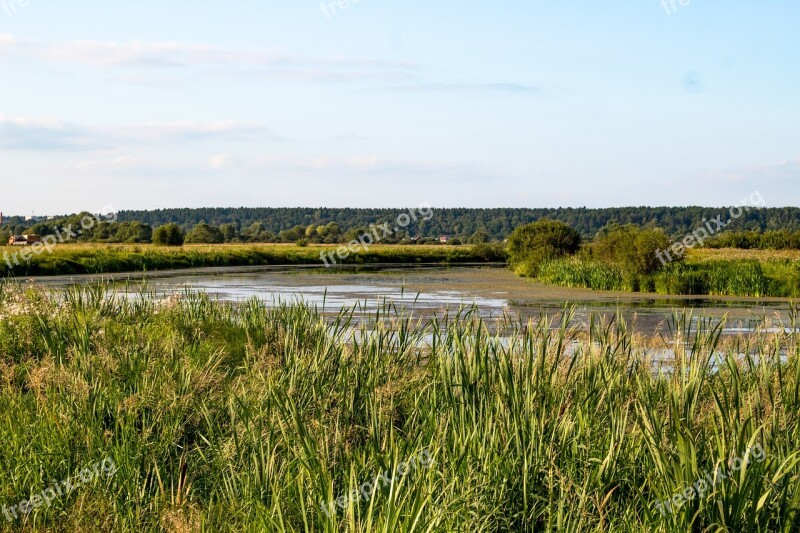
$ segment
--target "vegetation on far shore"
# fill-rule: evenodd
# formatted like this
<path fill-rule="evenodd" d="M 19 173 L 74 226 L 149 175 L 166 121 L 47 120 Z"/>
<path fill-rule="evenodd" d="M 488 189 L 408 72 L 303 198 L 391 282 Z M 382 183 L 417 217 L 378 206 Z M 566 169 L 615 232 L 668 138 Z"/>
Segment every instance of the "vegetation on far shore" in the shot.
<path fill-rule="evenodd" d="M 728 250 L 690 250 L 683 254 L 667 253 L 673 249 L 671 240 L 660 229 L 645 229 L 630 225 L 611 224 L 599 232 L 595 239 L 582 245 L 576 230 L 559 222 L 543 220 L 517 229 L 509 239 L 509 258 L 511 267 L 520 275 L 535 278 L 542 282 L 558 286 L 620 291 L 649 292 L 672 295 L 701 295 L 755 297 L 800 297 L 800 262 L 788 254 L 778 254 L 768 251 L 743 254 Z"/>
<path fill-rule="evenodd" d="M 156 242 L 154 235 L 159 227 L 174 223 L 190 243 L 295 243 L 302 240 L 312 243 L 328 244 L 345 243 L 358 238 L 374 226 L 389 223 L 393 228 L 408 210 L 395 209 L 217 208 L 213 209 L 168 209 L 152 211 L 124 211 L 115 213 L 78 237 L 78 242 L 131 243 Z M 573 227 L 585 240 L 590 240 L 610 224 L 633 225 L 643 228 L 661 228 L 671 239 L 679 239 L 722 214 L 727 217 L 726 209 L 694 207 L 636 207 L 597 209 L 579 208 L 541 209 L 450 209 L 425 207 L 423 216 L 412 217 L 408 224 L 383 237 L 383 242 L 389 244 L 436 244 L 443 235 L 453 242 L 473 244 L 504 241 L 518 227 L 543 219 L 555 220 Z M 708 247 L 763 249 L 800 249 L 800 208 L 745 208 L 735 222 L 704 243 Z M 6 241 L 11 234 L 33 233 L 48 236 L 66 225 L 78 227 L 82 218 L 91 214 L 82 213 L 26 222 L 22 217 L 5 217 L 0 229 L 0 241 Z"/>
<path fill-rule="evenodd" d="M 163 300 L 108 298 L 103 284 L 52 291 L 0 283 L 0 472 L 0 505 L 10 507 L 26 501 L 30 513 L 8 521 L 0 515 L 0 531 L 278 532 L 556 532 L 797 531 L 800 526 L 800 337 L 795 320 L 778 328 L 765 324 L 754 336 L 720 337 L 721 324 L 696 327 L 690 315 L 675 317 L 671 336 L 646 342 L 632 335 L 621 320 L 575 329 L 555 316 L 524 326 L 507 317 L 490 330 L 472 311 L 422 324 L 387 308 L 357 326 L 348 311 L 329 321 L 300 305 L 268 309 L 259 303 L 221 304 L 201 294 Z M 119 468 L 33 509 L 31 496 L 107 457 Z M 674 358 L 650 360 L 646 347 L 675 350 Z M 402 465 L 425 451 L 433 460 L 425 467 Z M 705 478 L 703 489 L 681 497 Z"/>
<path fill-rule="evenodd" d="M 0 275 L 6 277 L 93 274 L 152 271 L 208 267 L 254 266 L 269 265 L 325 265 L 319 254 L 335 251 L 335 246 L 306 246 L 275 244 L 184 245 L 179 247 L 147 245 L 64 244 L 55 246 L 50 254 L 43 248 L 28 261 L 19 260 L 19 265 L 15 264 L 16 255 L 31 248 L 0 247 L 3 257 L 0 261 Z M 494 245 L 434 246 L 373 245 L 367 249 L 357 251 L 343 260 L 336 258 L 338 264 L 449 264 L 495 262 L 504 262 L 503 247 Z"/>
<path fill-rule="evenodd" d="M 515 228 L 506 243 L 492 242 L 489 232 L 481 228 L 464 240 L 471 244 L 464 246 L 457 236 L 443 245 L 436 239 L 411 237 L 414 228 L 395 229 L 369 247 L 362 244 L 376 240 L 365 227 L 342 229 L 336 222 L 296 227 L 272 235 L 259 221 L 243 231 L 239 225 L 226 223 L 218 227 L 202 222 L 187 231 L 173 221 L 153 229 L 139 221 L 127 222 L 110 221 L 101 216 L 83 214 L 56 221 L 39 223 L 30 230 L 46 236 L 62 235 L 66 228 L 82 226 L 83 230 L 69 240 L 77 243 L 121 241 L 129 245 L 108 246 L 55 246 L 53 253 L 43 253 L 41 248 L 31 258 L 18 259 L 27 252 L 5 247 L 0 276 L 69 275 L 150 271 L 204 267 L 318 264 L 355 264 L 378 263 L 397 264 L 489 262 L 508 260 L 515 272 L 557 286 L 681 295 L 701 295 L 755 297 L 800 297 L 800 262 L 775 256 L 775 251 L 800 248 L 800 233 L 785 230 L 730 232 L 707 236 L 701 243 L 706 251 L 717 250 L 723 243 L 763 252 L 754 259 L 741 259 L 741 255 L 719 250 L 714 259 L 696 260 L 698 251 L 676 252 L 672 239 L 659 228 L 612 222 L 599 229 L 593 238 L 586 240 L 577 229 L 558 221 L 545 219 Z M 335 256 L 336 244 L 348 243 L 357 251 Z M 279 246 L 275 243 L 295 243 L 291 246 Z M 423 225 L 426 221 L 419 217 L 416 222 Z"/>
<path fill-rule="evenodd" d="M 707 207 L 648 207 L 596 208 L 441 208 L 433 206 L 431 219 L 422 224 L 413 224 L 408 228 L 412 236 L 435 238 L 445 234 L 465 241 L 478 231 L 486 231 L 491 240 L 503 240 L 517 227 L 542 219 L 554 219 L 574 227 L 585 238 L 591 238 L 608 223 L 633 224 L 643 227 L 661 227 L 673 238 L 678 238 L 703 225 L 705 219 L 710 220 L 721 214 L 726 214 L 727 209 Z M 153 228 L 172 222 L 177 223 L 187 232 L 200 223 L 205 223 L 219 228 L 226 224 L 232 225 L 248 238 L 258 237 L 263 232 L 274 237 L 297 226 L 304 228 L 335 223 L 344 231 L 386 221 L 393 222 L 405 211 L 400 209 L 380 209 L 324 208 L 186 208 L 141 211 L 120 211 L 117 216 L 120 222 L 137 222 Z M 800 207 L 771 208 L 750 209 L 730 229 L 737 231 L 764 231 L 778 228 L 794 232 L 800 231 Z M 30 224 L 21 218 L 7 216 L 6 221 L 19 229 Z"/>

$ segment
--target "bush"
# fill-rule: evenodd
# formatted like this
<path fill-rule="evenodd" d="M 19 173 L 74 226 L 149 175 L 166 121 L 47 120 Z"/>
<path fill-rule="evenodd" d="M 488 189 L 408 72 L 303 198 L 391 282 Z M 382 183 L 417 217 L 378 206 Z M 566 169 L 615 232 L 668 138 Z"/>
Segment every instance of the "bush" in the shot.
<path fill-rule="evenodd" d="M 670 247 L 670 240 L 661 229 L 642 229 L 634 225 L 620 225 L 613 223 L 605 227 L 598 233 L 593 249 L 595 256 L 600 260 L 617 266 L 635 277 L 652 274 L 662 269 L 665 265 L 659 257 L 659 252 L 664 258 L 664 251 Z"/>
<path fill-rule="evenodd" d="M 473 246 L 472 251 L 473 255 L 485 261 L 505 261 L 507 256 L 504 246 L 501 244 L 477 244 Z"/>
<path fill-rule="evenodd" d="M 152 236 L 152 240 L 154 244 L 164 246 L 183 246 L 185 239 L 185 235 L 179 226 L 174 223 L 169 223 L 154 229 Z"/>
<path fill-rule="evenodd" d="M 513 231 L 508 240 L 508 254 L 510 264 L 518 274 L 529 276 L 535 276 L 540 266 L 546 261 L 573 254 L 581 247 L 581 236 L 576 230 L 567 225 L 557 221 L 544 219 L 534 223 L 519 227 Z"/>
<path fill-rule="evenodd" d="M 486 230 L 480 229 L 474 233 L 469 239 L 469 244 L 484 244 L 490 242 L 491 239 L 490 236 Z"/>
<path fill-rule="evenodd" d="M 201 223 L 194 226 L 194 228 L 186 235 L 185 242 L 193 244 L 220 244 L 225 242 L 225 236 L 219 228 L 203 223 Z"/>

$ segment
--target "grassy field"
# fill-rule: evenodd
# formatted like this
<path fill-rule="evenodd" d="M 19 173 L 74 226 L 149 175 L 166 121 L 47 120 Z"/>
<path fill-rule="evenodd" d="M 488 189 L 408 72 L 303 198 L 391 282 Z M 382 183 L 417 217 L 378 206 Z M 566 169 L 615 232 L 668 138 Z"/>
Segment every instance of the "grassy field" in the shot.
<path fill-rule="evenodd" d="M 269 265 L 325 265 L 319 254 L 334 252 L 339 246 L 302 246 L 281 244 L 243 245 L 232 244 L 220 245 L 187 245 L 180 247 L 165 247 L 143 245 L 65 244 L 56 246 L 51 253 L 43 249 L 27 261 L 18 256 L 24 249 L 9 247 L 0 247 L 0 253 L 5 254 L 0 262 L 0 276 L 40 276 L 150 271 L 207 267 Z M 351 255 L 344 260 L 336 258 L 337 264 L 363 264 L 376 263 L 405 264 L 430 263 L 449 264 L 471 262 L 504 261 L 502 255 L 492 248 L 468 246 L 384 245 L 377 244 Z"/>
<path fill-rule="evenodd" d="M 754 297 L 800 297 L 800 252 L 793 251 L 746 250 L 730 249 L 691 249 L 684 263 L 667 265 L 662 271 L 649 275 L 636 275 L 615 266 L 576 257 L 558 259 L 544 264 L 536 276 L 542 282 L 565 287 L 581 287 L 600 290 L 612 290 L 681 295 L 704 295 Z"/>
<path fill-rule="evenodd" d="M 689 250 L 689 260 L 693 262 L 700 262 L 718 260 L 753 260 L 765 263 L 776 261 L 800 261 L 800 250 L 756 250 L 724 248 L 722 249 L 693 249 Z"/>
<path fill-rule="evenodd" d="M 501 321 L 497 338 L 469 311 L 424 325 L 385 309 L 374 324 L 352 327 L 346 312 L 331 323 L 304 306 L 267 309 L 254 302 L 237 306 L 216 303 L 201 295 L 163 301 L 106 299 L 102 285 L 47 292 L 5 284 L 0 297 L 0 531 L 275 532 L 495 532 L 572 531 L 576 532 L 799 531 L 800 519 L 800 334 L 771 329 L 721 342 L 719 326 L 703 325 L 697 337 L 689 333 L 692 317 L 675 317 L 673 340 L 659 339 L 656 347 L 676 349 L 676 358 L 657 368 L 621 321 L 578 330 L 544 320 L 523 328 L 511 320 Z M 86 481 L 59 496 L 47 489 L 85 476 Z"/>

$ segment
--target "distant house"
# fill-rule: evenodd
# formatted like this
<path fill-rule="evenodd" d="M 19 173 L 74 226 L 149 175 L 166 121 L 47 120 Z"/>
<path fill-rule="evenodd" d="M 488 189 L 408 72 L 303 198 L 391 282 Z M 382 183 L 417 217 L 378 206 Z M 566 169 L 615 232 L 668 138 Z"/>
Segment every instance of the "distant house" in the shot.
<path fill-rule="evenodd" d="M 446 244 L 450 240 L 450 236 L 446 235 L 444 235 L 439 237 L 439 242 L 442 244 Z"/>
<path fill-rule="evenodd" d="M 14 235 L 9 238 L 8 244 L 12 246 L 24 246 L 36 243 L 41 241 L 41 237 L 39 235 L 31 234 L 27 234 L 25 235 Z"/>

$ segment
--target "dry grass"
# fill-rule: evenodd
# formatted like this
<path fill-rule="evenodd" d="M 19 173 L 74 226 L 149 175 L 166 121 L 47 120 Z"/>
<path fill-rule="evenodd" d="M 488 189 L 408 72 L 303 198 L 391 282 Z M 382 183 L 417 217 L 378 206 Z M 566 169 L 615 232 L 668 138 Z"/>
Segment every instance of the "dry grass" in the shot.
<path fill-rule="evenodd" d="M 756 260 L 761 262 L 776 261 L 795 261 L 800 260 L 800 250 L 751 250 L 724 248 L 722 249 L 691 249 L 688 254 L 688 261 L 703 262 L 717 260 Z"/>

